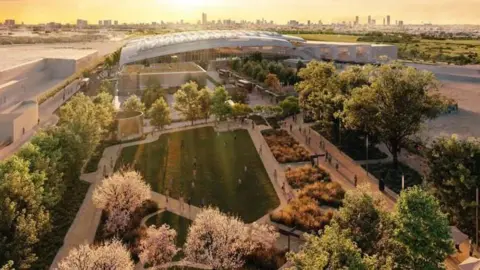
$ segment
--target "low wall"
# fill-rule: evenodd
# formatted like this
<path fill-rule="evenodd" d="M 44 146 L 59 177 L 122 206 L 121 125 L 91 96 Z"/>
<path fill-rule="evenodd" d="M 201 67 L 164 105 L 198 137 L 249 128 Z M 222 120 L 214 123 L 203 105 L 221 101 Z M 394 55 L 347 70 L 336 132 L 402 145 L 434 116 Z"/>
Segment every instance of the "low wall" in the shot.
<path fill-rule="evenodd" d="M 117 129 L 117 140 L 122 141 L 134 139 L 142 137 L 144 135 L 143 124 L 143 113 L 139 112 L 121 112 L 123 111 L 117 113 L 116 119 Z"/>

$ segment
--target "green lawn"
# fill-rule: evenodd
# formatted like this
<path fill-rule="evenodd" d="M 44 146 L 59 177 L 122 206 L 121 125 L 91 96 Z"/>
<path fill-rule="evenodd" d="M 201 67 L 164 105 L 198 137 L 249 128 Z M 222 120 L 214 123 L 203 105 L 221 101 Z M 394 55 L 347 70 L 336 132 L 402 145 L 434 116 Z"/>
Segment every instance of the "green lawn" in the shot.
<path fill-rule="evenodd" d="M 218 206 L 221 211 L 232 213 L 239 216 L 246 222 L 253 222 L 278 206 L 279 201 L 262 162 L 247 131 L 243 130 L 216 133 L 212 127 L 206 127 L 161 135 L 159 139 L 152 143 L 128 147 L 123 149 L 116 165 L 116 169 L 134 164 L 135 169 L 141 172 L 154 191 L 164 194 L 168 188 L 171 197 L 178 198 L 182 196 L 185 200 L 190 197 L 193 205 L 202 206 L 202 201 L 208 205 Z M 197 157 L 196 176 L 194 181 L 193 169 L 194 157 Z M 247 172 L 243 170 L 247 165 Z"/>
<path fill-rule="evenodd" d="M 146 226 L 155 225 L 159 227 L 164 224 L 167 224 L 177 232 L 176 245 L 181 248 L 185 243 L 188 232 L 188 228 L 189 228 L 192 222 L 191 220 L 167 211 L 163 211 L 165 212 L 160 213 L 149 218 L 146 222 Z"/>
<path fill-rule="evenodd" d="M 401 192 L 402 173 L 405 178 L 405 188 L 407 188 L 416 185 L 420 185 L 422 182 L 422 176 L 416 171 L 410 167 L 405 164 L 399 162 L 397 170 L 393 169 L 391 163 L 377 164 L 370 164 L 368 170 L 371 173 L 378 179 L 384 179 L 385 185 L 393 191 L 398 194 Z M 363 165 L 361 166 L 365 168 L 367 166 Z"/>

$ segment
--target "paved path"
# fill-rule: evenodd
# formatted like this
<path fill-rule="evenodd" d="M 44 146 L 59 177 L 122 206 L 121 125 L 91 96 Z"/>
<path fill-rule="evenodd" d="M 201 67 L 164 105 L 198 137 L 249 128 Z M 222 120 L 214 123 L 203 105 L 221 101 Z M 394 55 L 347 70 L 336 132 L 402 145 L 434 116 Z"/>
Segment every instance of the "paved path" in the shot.
<path fill-rule="evenodd" d="M 70 249 L 82 244 L 93 244 L 96 232 L 101 216 L 101 210 L 95 208 L 92 201 L 92 196 L 94 189 L 102 182 L 104 173 L 109 174 L 113 174 L 113 169 L 111 165 L 115 163 L 119 156 L 122 148 L 134 145 L 148 143 L 158 140 L 159 136 L 166 133 L 214 125 L 211 123 L 203 124 L 199 124 L 192 126 L 185 126 L 186 123 L 174 123 L 163 131 L 153 132 L 143 140 L 116 145 L 106 148 L 100 161 L 96 172 L 81 175 L 81 180 L 92 183 L 75 218 L 64 239 L 64 244 L 57 254 L 51 266 L 51 270 L 57 265 L 59 261 L 67 255 Z M 283 170 L 275 160 L 258 129 L 252 130 L 248 129 L 257 150 L 263 143 L 261 157 L 263 161 L 281 203 L 278 208 L 283 207 L 286 203 L 285 195 L 281 189 L 281 184 L 284 180 L 284 175 Z M 176 214 L 193 220 L 201 209 L 197 207 L 169 197 L 167 204 L 166 196 L 152 191 L 152 195 L 151 199 L 158 203 L 159 208 L 165 209 Z M 240 128 L 241 126 L 235 123 L 221 123 L 217 128 L 221 130 Z M 268 214 L 258 220 L 258 222 L 269 222 Z M 295 245 L 297 250 L 299 245 L 298 240 L 292 240 L 292 246 Z M 277 181 L 274 181 L 274 170 L 277 169 Z M 282 239 L 278 242 L 286 244 L 286 239 Z M 251 126 L 246 124 L 242 127 L 246 128 Z"/>

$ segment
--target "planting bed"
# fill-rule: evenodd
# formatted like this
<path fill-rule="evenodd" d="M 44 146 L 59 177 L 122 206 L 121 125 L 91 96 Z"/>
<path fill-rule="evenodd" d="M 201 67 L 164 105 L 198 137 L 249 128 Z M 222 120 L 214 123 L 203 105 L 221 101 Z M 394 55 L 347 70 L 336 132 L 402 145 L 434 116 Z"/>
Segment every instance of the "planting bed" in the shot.
<path fill-rule="evenodd" d="M 262 131 L 264 137 L 274 156 L 279 163 L 304 162 L 309 161 L 310 157 L 310 153 L 303 147 L 285 130 L 276 130 L 270 129 Z"/>

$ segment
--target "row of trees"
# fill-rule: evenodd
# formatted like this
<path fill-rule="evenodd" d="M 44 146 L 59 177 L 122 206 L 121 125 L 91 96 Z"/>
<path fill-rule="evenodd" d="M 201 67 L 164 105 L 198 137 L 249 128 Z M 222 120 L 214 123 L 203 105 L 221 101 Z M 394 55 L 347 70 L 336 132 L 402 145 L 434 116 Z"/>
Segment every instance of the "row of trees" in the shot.
<path fill-rule="evenodd" d="M 299 79 L 296 74 L 295 70 L 287 67 L 280 62 L 263 59 L 261 54 L 254 54 L 253 56 L 247 57 L 242 60 L 238 58 L 232 59 L 230 66 L 233 70 L 237 72 L 241 72 L 254 79 L 261 82 L 265 82 L 267 84 L 272 81 L 273 75 L 277 80 L 274 81 L 277 83 L 281 83 L 285 85 L 293 85 L 299 81 Z M 280 85 L 274 85 L 277 87 Z M 275 90 L 278 88 L 272 88 Z"/>
<path fill-rule="evenodd" d="M 0 197 L 2 201 L 0 205 L 0 256 L 0 266 L 12 260 L 14 268 L 23 269 L 30 268 L 37 258 L 33 251 L 34 246 L 40 238 L 52 229 L 50 212 L 58 203 L 64 195 L 65 188 L 78 178 L 81 168 L 97 146 L 103 133 L 108 132 L 113 120 L 115 111 L 112 104 L 112 96 L 107 93 L 102 93 L 92 98 L 88 97 L 82 94 L 77 94 L 66 104 L 60 108 L 58 125 L 41 131 L 15 155 L 0 163 Z"/>
<path fill-rule="evenodd" d="M 383 207 L 384 203 L 378 196 L 369 194 L 366 189 L 352 190 L 347 192 L 341 208 L 334 216 L 330 225 L 326 227 L 320 236 L 307 235 L 307 243 L 299 253 L 292 253 L 288 255 L 289 260 L 299 269 L 416 269 L 445 269 L 444 261 L 448 255 L 453 253 L 453 242 L 451 238 L 448 220 L 445 214 L 441 212 L 439 202 L 430 194 L 418 187 L 412 187 L 401 193 L 393 212 L 388 211 Z"/>
<path fill-rule="evenodd" d="M 296 85 L 296 89 L 299 93 L 300 104 L 304 111 L 309 114 L 323 126 L 325 130 L 337 129 L 343 126 L 366 133 L 386 144 L 393 157 L 394 167 L 398 165 L 398 154 L 408 137 L 418 132 L 425 120 L 436 117 L 444 108 L 443 100 L 436 90 L 438 83 L 432 73 L 425 71 L 419 71 L 412 67 L 407 67 L 397 62 L 376 67 L 369 65 L 363 67 L 353 66 L 349 67 L 344 71 L 338 72 L 333 64 L 313 61 L 298 73 L 303 80 Z"/>
<path fill-rule="evenodd" d="M 171 262 L 180 249 L 176 247 L 176 232 L 167 225 L 157 227 L 153 225 L 147 228 L 142 228 L 141 238 L 133 246 L 114 239 L 122 239 L 126 231 L 132 224 L 132 216 L 137 209 L 150 198 L 150 188 L 138 173 L 133 171 L 128 171 L 117 173 L 106 179 L 94 190 L 93 201 L 96 207 L 105 211 L 107 217 L 104 229 L 110 233 L 113 240 L 109 240 L 99 245 L 83 245 L 71 250 L 67 257 L 60 262 L 59 269 L 86 269 L 95 269 L 99 265 L 106 269 L 133 269 L 133 264 L 130 259 L 129 251 L 137 251 L 142 264 L 149 266 L 159 266 Z M 188 235 L 183 251 L 187 261 L 209 265 L 217 269 L 236 269 L 242 266 L 248 256 L 255 252 L 264 251 L 268 252 L 272 250 L 278 235 L 271 226 L 255 224 L 247 225 L 236 217 L 226 215 L 215 208 L 206 208 L 199 213 L 189 229 Z"/>
<path fill-rule="evenodd" d="M 184 120 L 193 122 L 200 119 L 208 120 L 213 114 L 219 122 L 231 117 L 235 118 L 244 117 L 253 112 L 269 117 L 281 115 L 291 115 L 299 112 L 298 98 L 290 97 L 281 102 L 278 106 L 258 106 L 251 108 L 246 104 L 236 103 L 232 106 L 228 102 L 231 98 L 226 90 L 223 86 L 216 87 L 212 93 L 208 88 L 200 89 L 194 81 L 183 84 L 180 89 L 174 94 L 174 109 L 182 115 Z M 132 112 L 138 111 L 143 112 L 151 119 L 151 124 L 160 129 L 171 123 L 170 108 L 165 100 L 161 90 L 157 87 L 147 88 L 148 93 L 144 92 L 142 100 L 134 95 L 130 96 L 121 106 L 123 111 Z"/>

